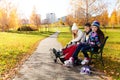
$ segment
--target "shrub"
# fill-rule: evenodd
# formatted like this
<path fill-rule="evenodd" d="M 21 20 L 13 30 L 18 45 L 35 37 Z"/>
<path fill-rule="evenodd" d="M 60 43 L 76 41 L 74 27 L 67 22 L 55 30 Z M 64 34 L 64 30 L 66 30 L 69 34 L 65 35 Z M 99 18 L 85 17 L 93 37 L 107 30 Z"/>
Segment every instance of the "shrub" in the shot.
<path fill-rule="evenodd" d="M 35 31 L 29 26 L 22 26 L 17 29 L 19 31 Z"/>

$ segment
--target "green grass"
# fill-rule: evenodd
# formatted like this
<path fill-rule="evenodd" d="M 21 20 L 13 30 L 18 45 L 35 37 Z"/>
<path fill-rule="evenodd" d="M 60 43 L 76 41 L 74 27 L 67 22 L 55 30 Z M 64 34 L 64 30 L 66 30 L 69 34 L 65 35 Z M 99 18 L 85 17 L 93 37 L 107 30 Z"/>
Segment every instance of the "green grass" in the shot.
<path fill-rule="evenodd" d="M 94 67 L 101 71 L 105 73 L 109 76 L 115 78 L 113 79 L 117 79 L 119 80 L 120 78 L 120 30 L 118 29 L 107 29 L 106 32 L 103 28 L 103 31 L 107 37 L 108 35 L 109 37 L 105 46 L 103 56 L 104 61 L 105 65 L 105 67 L 104 67 L 99 63 L 101 62 L 95 62 Z M 66 28 L 67 31 L 66 32 L 64 28 L 64 32 L 61 32 L 58 39 L 62 44 L 64 46 L 71 40 L 72 36 L 71 37 L 71 32 L 67 30 L 69 28 Z"/>
<path fill-rule="evenodd" d="M 71 30 L 67 27 L 63 28 L 61 28 L 59 29 L 60 33 L 60 35 L 58 37 L 58 41 L 60 41 L 63 46 L 65 46 L 67 42 L 68 44 L 69 42 L 72 38 L 71 34 L 73 34 L 69 31 Z"/>
<path fill-rule="evenodd" d="M 120 37 L 119 33 L 120 35 L 120 30 L 118 29 L 110 29 L 106 30 L 106 33 L 105 34 L 109 36 L 109 38 L 105 47 L 104 52 L 104 56 L 105 66 L 104 71 L 111 76 L 113 76 L 113 78 L 115 78 L 120 79 L 120 66 L 119 68 L 120 62 Z M 100 68 L 101 70 L 103 69 L 101 68 Z"/>
<path fill-rule="evenodd" d="M 30 55 L 32 50 L 35 49 L 37 42 L 41 40 L 46 37 L 47 37 L 51 34 L 53 34 L 53 32 L 0 32 L 0 75 L 4 75 L 5 73 L 9 72 L 9 70 L 14 68 L 26 55 Z"/>

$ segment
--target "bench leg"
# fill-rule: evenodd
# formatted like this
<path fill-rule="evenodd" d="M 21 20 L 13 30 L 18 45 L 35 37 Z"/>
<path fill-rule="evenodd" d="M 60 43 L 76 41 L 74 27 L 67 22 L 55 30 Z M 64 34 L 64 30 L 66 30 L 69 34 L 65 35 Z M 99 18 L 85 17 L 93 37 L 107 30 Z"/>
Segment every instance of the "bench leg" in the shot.
<path fill-rule="evenodd" d="M 90 54 L 90 59 L 89 64 L 93 63 L 92 62 L 92 58 L 93 54 L 91 52 Z"/>
<path fill-rule="evenodd" d="M 101 55 L 100 59 L 103 66 L 104 66 L 103 58 L 102 57 L 102 52 Z"/>

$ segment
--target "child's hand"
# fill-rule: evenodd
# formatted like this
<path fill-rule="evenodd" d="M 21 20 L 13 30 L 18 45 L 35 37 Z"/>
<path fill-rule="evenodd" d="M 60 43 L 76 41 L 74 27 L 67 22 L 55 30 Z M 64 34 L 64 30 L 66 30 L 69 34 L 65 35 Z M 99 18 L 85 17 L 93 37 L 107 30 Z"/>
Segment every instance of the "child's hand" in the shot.
<path fill-rule="evenodd" d="M 102 45 L 98 44 L 98 48 L 99 47 Z"/>

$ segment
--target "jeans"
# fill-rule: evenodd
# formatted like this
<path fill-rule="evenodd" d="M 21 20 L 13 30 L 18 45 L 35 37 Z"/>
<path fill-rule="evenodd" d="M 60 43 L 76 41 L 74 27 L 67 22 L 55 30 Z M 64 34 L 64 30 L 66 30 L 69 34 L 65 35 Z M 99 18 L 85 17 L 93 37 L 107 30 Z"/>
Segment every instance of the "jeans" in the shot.
<path fill-rule="evenodd" d="M 88 53 L 87 55 L 87 50 L 91 49 L 91 46 L 87 44 L 81 43 L 80 43 L 76 49 L 72 56 L 74 59 L 77 59 L 79 51 L 83 52 L 84 56 L 85 57 L 89 58 Z"/>

